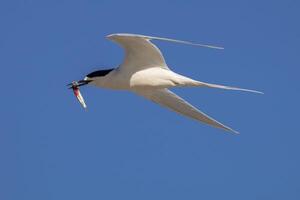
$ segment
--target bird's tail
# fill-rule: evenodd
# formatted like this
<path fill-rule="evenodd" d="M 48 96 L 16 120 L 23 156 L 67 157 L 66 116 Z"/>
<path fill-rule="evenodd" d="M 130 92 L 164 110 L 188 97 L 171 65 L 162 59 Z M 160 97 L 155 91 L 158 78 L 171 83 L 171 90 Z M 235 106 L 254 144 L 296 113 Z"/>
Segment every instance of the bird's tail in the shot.
<path fill-rule="evenodd" d="M 193 86 L 207 87 L 212 88 L 216 88 L 230 90 L 234 90 L 243 91 L 255 93 L 261 94 L 265 94 L 264 93 L 256 90 L 247 89 L 235 87 L 221 85 L 208 83 L 197 81 L 196 80 L 193 84 Z"/>
<path fill-rule="evenodd" d="M 173 82 L 175 87 L 187 87 L 191 86 L 196 87 L 205 87 L 223 89 L 230 90 L 234 90 L 250 92 L 255 93 L 263 94 L 264 93 L 256 90 L 254 90 L 241 88 L 228 86 L 215 84 L 198 81 L 182 75 L 177 74 L 173 72 L 172 73 L 170 77 L 171 81 Z"/>

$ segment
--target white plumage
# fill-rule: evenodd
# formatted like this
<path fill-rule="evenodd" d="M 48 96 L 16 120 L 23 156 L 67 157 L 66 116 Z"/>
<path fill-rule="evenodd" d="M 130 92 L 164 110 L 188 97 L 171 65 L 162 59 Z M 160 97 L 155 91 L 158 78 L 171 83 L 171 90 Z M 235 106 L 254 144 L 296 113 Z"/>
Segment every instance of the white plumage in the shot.
<path fill-rule="evenodd" d="M 246 91 L 258 93 L 262 93 L 257 91 L 207 83 L 201 82 L 178 74 L 170 70 L 161 52 L 156 45 L 154 45 L 150 40 L 161 40 L 186 44 L 191 45 L 219 49 L 223 48 L 209 45 L 197 44 L 185 41 L 156 37 L 132 34 L 112 34 L 107 36 L 108 39 L 113 41 L 120 45 L 125 51 L 125 57 L 123 63 L 118 67 L 108 72 L 107 74 L 98 76 L 91 76 L 87 75 L 83 81 L 96 86 L 105 88 L 131 91 L 146 98 L 151 100 L 176 112 L 196 120 L 203 122 L 212 126 L 236 133 L 236 131 L 211 118 L 169 90 L 169 88 L 176 87 L 192 86 L 216 88 Z"/>

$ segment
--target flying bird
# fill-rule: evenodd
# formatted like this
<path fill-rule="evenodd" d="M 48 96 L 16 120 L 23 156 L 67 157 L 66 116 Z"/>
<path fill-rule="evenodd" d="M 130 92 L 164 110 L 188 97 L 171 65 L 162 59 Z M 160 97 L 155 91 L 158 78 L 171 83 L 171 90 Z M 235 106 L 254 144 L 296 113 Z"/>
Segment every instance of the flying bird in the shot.
<path fill-rule="evenodd" d="M 125 57 L 122 64 L 115 68 L 100 70 L 89 73 L 83 80 L 77 81 L 73 81 L 70 85 L 78 99 L 84 107 L 86 107 L 83 99 L 79 91 L 79 87 L 85 85 L 93 85 L 98 87 L 119 90 L 128 90 L 146 98 L 156 103 L 166 107 L 178 113 L 215 127 L 223 129 L 237 134 L 238 132 L 210 117 L 168 89 L 175 87 L 205 87 L 245 91 L 257 93 L 262 93 L 258 91 L 227 86 L 208 83 L 195 80 L 174 72 L 169 68 L 161 52 L 157 46 L 150 41 L 153 40 L 160 40 L 210 48 L 219 49 L 224 49 L 220 47 L 202 44 L 198 44 L 186 41 L 157 37 L 148 36 L 133 34 L 119 33 L 117 34 L 112 34 L 107 36 L 108 39 L 115 42 L 123 48 L 125 52 Z"/>

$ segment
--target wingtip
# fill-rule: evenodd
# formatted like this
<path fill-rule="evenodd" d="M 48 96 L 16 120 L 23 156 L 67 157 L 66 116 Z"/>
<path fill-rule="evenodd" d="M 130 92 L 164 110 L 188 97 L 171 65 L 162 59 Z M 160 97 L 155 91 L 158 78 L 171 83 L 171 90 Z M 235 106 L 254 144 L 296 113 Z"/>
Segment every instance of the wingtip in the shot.
<path fill-rule="evenodd" d="M 198 45 L 201 46 L 211 48 L 220 50 L 224 50 L 226 48 L 217 46 L 205 45 Z"/>
<path fill-rule="evenodd" d="M 237 135 L 241 134 L 239 132 L 231 128 L 227 127 L 226 128 L 222 128 L 225 130 L 233 134 Z"/>
<path fill-rule="evenodd" d="M 239 132 L 235 130 L 231 130 L 232 133 L 236 135 L 240 135 L 240 132 Z"/>
<path fill-rule="evenodd" d="M 249 90 L 249 92 L 260 94 L 264 94 L 264 92 L 253 90 Z"/>
<path fill-rule="evenodd" d="M 123 33 L 114 33 L 106 36 L 107 39 L 114 40 L 114 38 L 119 36 L 132 37 L 138 37 L 143 38 L 149 40 L 153 40 L 151 39 L 157 40 L 161 40 L 166 41 L 173 42 L 190 45 L 203 47 L 215 49 L 224 50 L 224 47 L 217 46 L 205 44 L 196 43 L 187 41 L 174 39 L 159 37 L 143 35 L 139 34 Z"/>

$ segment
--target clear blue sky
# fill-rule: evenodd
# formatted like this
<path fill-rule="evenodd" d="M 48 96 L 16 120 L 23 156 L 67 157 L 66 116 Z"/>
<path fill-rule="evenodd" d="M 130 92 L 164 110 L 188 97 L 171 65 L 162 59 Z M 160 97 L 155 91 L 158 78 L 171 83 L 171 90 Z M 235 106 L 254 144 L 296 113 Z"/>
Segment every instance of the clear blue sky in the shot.
<path fill-rule="evenodd" d="M 128 1 L 39 1 L 35 0 L 9 1 L 1 0 L 0 5 L 0 70 L 1 74 L 0 143 L 0 200 L 59 200 L 104 199 L 109 200 L 122 199 L 141 200 L 165 199 L 248 200 L 265 200 L 300 199 L 300 140 L 299 121 L 300 61 L 299 57 L 300 35 L 299 21 L 300 17 L 300 1 L 261 1 L 257 0 L 241 1 Z M 171 112 L 128 92 L 118 92 L 87 87 L 81 89 L 89 109 L 85 112 L 65 85 L 73 80 L 80 79 L 93 70 L 114 67 L 122 61 L 123 52 L 117 45 L 105 39 L 105 35 L 118 32 L 126 32 L 188 40 L 224 46 L 226 50 L 214 50 L 156 41 L 163 52 L 170 67 L 180 73 L 198 80 L 265 91 L 265 95 L 200 88 L 181 88 L 174 91 L 205 112 L 240 132 L 239 136 L 215 129 Z"/>

